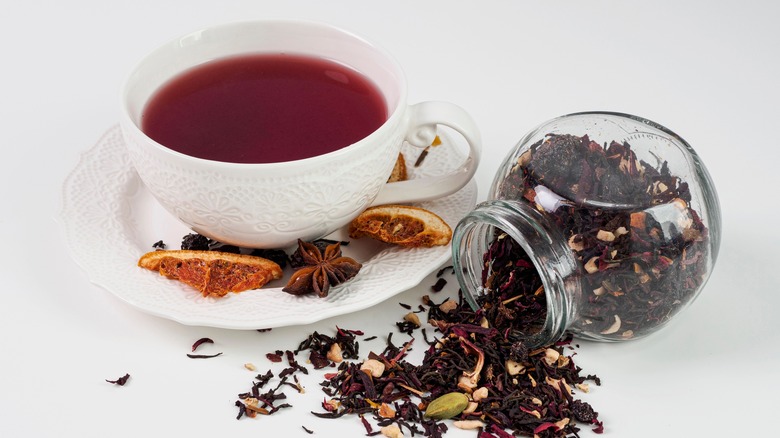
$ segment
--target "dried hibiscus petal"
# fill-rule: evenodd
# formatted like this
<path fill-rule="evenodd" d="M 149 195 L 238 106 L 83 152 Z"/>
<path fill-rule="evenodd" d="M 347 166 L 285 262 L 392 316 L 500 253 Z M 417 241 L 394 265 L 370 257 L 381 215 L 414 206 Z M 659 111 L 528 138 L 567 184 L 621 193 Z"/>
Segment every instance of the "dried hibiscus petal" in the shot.
<path fill-rule="evenodd" d="M 283 352 L 280 350 L 278 350 L 273 353 L 268 353 L 266 354 L 266 358 L 270 361 L 276 363 L 278 363 L 282 361 Z"/>
<path fill-rule="evenodd" d="M 194 343 L 193 344 L 191 350 L 193 352 L 195 352 L 197 348 L 201 345 L 205 343 L 208 343 L 213 344 L 214 342 L 212 339 L 204 337 L 199 339 Z"/>
<path fill-rule="evenodd" d="M 124 386 L 130 377 L 129 373 L 124 375 L 125 376 L 120 377 L 115 380 L 110 380 L 106 379 L 106 382 L 121 386 Z"/>

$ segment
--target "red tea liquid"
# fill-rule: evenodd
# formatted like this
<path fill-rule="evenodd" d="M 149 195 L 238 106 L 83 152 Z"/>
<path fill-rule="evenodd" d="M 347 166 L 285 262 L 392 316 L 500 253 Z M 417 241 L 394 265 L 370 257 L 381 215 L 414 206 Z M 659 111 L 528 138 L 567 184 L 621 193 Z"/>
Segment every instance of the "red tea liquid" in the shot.
<path fill-rule="evenodd" d="M 326 59 L 288 54 L 259 54 L 233 57 L 210 62 L 183 73 L 160 88 L 144 109 L 141 126 L 146 134 L 162 145 L 188 155 L 212 160 L 241 163 L 269 163 L 296 160 L 332 152 L 362 139 L 380 127 L 387 120 L 387 107 L 383 96 L 374 83 L 353 69 Z"/>

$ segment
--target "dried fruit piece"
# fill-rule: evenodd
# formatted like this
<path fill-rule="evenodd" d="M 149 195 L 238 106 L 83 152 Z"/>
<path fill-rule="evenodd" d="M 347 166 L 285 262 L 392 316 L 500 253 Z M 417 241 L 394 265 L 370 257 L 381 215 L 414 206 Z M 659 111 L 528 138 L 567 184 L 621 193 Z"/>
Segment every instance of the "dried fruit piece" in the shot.
<path fill-rule="evenodd" d="M 475 412 L 479 406 L 479 405 L 480 404 L 475 401 L 470 401 L 466 408 L 461 414 L 461 415 L 466 416 L 471 414 Z"/>
<path fill-rule="evenodd" d="M 390 425 L 382 427 L 380 431 L 382 435 L 388 438 L 403 438 L 404 436 L 401 430 L 398 426 L 394 424 L 390 424 Z"/>
<path fill-rule="evenodd" d="M 413 312 L 408 312 L 404 317 L 404 321 L 406 321 L 420 328 L 421 324 L 419 317 Z"/>
<path fill-rule="evenodd" d="M 557 362 L 561 356 L 561 354 L 556 350 L 552 348 L 548 348 L 544 351 L 545 355 L 543 359 L 547 364 L 551 366 Z"/>
<path fill-rule="evenodd" d="M 484 387 L 480 387 L 472 393 L 472 399 L 475 401 L 480 401 L 483 399 L 488 397 L 489 393 L 488 388 Z"/>
<path fill-rule="evenodd" d="M 341 346 L 337 343 L 333 343 L 329 349 L 328 353 L 326 354 L 326 358 L 332 362 L 339 363 L 343 361 L 342 351 Z"/>
<path fill-rule="evenodd" d="M 396 414 L 396 412 L 391 406 L 386 403 L 381 403 L 377 411 L 377 413 L 380 417 L 385 418 L 395 418 Z"/>
<path fill-rule="evenodd" d="M 505 367 L 507 371 L 510 376 L 514 376 L 519 374 L 525 371 L 524 365 L 511 359 L 505 360 Z"/>
<path fill-rule="evenodd" d="M 167 251 L 155 251 L 144 254 L 139 260 L 138 265 L 143 268 L 157 271 L 163 276 L 183 282 L 197 289 L 205 296 L 213 296 L 220 297 L 225 295 L 229 292 L 241 292 L 246 290 L 260 288 L 271 280 L 281 278 L 282 270 L 279 265 L 269 260 L 259 257 L 214 251 L 180 250 L 171 250 Z"/>
<path fill-rule="evenodd" d="M 381 377 L 385 370 L 385 365 L 381 362 L 375 359 L 367 359 L 360 365 L 360 370 L 376 378 Z"/>
<path fill-rule="evenodd" d="M 405 247 L 429 247 L 449 244 L 452 234 L 452 230 L 444 220 L 433 212 L 417 207 L 398 205 L 382 205 L 367 209 L 351 222 L 349 229 L 350 238 L 370 237 L 385 242 Z"/>
<path fill-rule="evenodd" d="M 471 430 L 483 428 L 487 425 L 485 423 L 479 420 L 461 420 L 459 421 L 454 421 L 453 424 L 457 428 L 465 430 Z"/>
<path fill-rule="evenodd" d="M 442 303 L 438 306 L 441 311 L 446 314 L 456 309 L 458 306 L 457 302 L 453 300 L 448 299 Z"/>
<path fill-rule="evenodd" d="M 405 161 L 403 154 L 399 152 L 398 157 L 389 178 L 388 179 L 388 183 L 407 180 L 408 178 L 407 169 Z"/>

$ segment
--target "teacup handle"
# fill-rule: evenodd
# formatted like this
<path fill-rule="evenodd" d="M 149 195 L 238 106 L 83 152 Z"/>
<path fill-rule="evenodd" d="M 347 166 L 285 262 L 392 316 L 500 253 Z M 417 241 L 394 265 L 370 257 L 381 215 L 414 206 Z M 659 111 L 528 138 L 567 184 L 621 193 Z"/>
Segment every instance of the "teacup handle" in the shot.
<path fill-rule="evenodd" d="M 435 199 L 455 193 L 467 184 L 473 176 L 479 163 L 481 154 L 481 136 L 476 124 L 470 115 L 460 107 L 449 102 L 429 101 L 416 104 L 409 107 L 409 129 L 406 135 L 405 140 L 412 145 L 421 148 L 429 147 L 437 134 L 436 127 L 439 123 L 452 128 L 464 137 L 469 147 L 469 153 L 466 159 L 454 170 L 444 175 L 428 177 L 385 184 L 371 205 L 376 205 L 417 202 Z"/>

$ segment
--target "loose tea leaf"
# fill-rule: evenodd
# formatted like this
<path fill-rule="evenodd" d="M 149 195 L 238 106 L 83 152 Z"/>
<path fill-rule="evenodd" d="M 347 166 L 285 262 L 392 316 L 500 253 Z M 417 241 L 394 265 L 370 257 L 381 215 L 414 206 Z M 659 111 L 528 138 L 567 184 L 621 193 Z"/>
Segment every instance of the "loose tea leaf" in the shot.
<path fill-rule="evenodd" d="M 209 250 L 210 246 L 213 242 L 212 240 L 204 236 L 199 234 L 195 234 L 191 233 L 183 237 L 181 245 L 181 250 Z"/>
<path fill-rule="evenodd" d="M 454 267 L 453 265 L 449 265 L 442 268 L 438 271 L 437 272 L 436 277 L 439 278 L 443 276 L 447 271 L 451 271 L 451 273 L 454 273 Z"/>
<path fill-rule="evenodd" d="M 199 339 L 192 345 L 191 350 L 193 352 L 195 352 L 197 348 L 201 345 L 205 343 L 208 343 L 213 344 L 214 342 L 212 339 L 204 337 Z"/>
<path fill-rule="evenodd" d="M 310 355 L 309 359 L 315 369 L 320 369 L 333 364 L 332 351 L 337 345 L 340 359 L 357 359 L 359 355 L 359 344 L 356 337 L 364 333 L 361 331 L 342 329 L 336 326 L 336 336 L 331 336 L 315 332 L 309 336 L 306 340 L 302 341 L 294 352 L 296 354 L 307 349 Z"/>
<path fill-rule="evenodd" d="M 106 379 L 106 382 L 121 386 L 124 386 L 130 377 L 130 375 L 129 374 L 125 374 L 125 375 L 115 380 L 110 380 Z"/>
<path fill-rule="evenodd" d="M 447 283 L 446 279 L 442 278 L 439 278 L 435 284 L 431 286 L 431 290 L 434 292 L 440 292 L 444 287 Z"/>
<path fill-rule="evenodd" d="M 240 419 L 244 414 L 253 418 L 256 414 L 271 415 L 281 409 L 293 407 L 288 403 L 276 404 L 280 400 L 286 400 L 286 395 L 279 389 L 287 383 L 287 377 L 282 377 L 276 387 L 265 392 L 261 393 L 260 391 L 269 381 L 274 376 L 270 370 L 264 375 L 257 375 L 250 391 L 238 395 L 239 399 L 234 404 L 240 409 L 236 419 Z"/>
<path fill-rule="evenodd" d="M 250 255 L 256 256 L 268 259 L 276 263 L 283 268 L 287 266 L 289 259 L 288 255 L 282 250 L 278 249 L 253 249 L 250 253 Z"/>
<path fill-rule="evenodd" d="M 197 354 L 187 354 L 188 357 L 194 359 L 205 359 L 217 357 L 222 355 L 224 353 L 220 352 L 218 353 L 209 355 Z"/>

